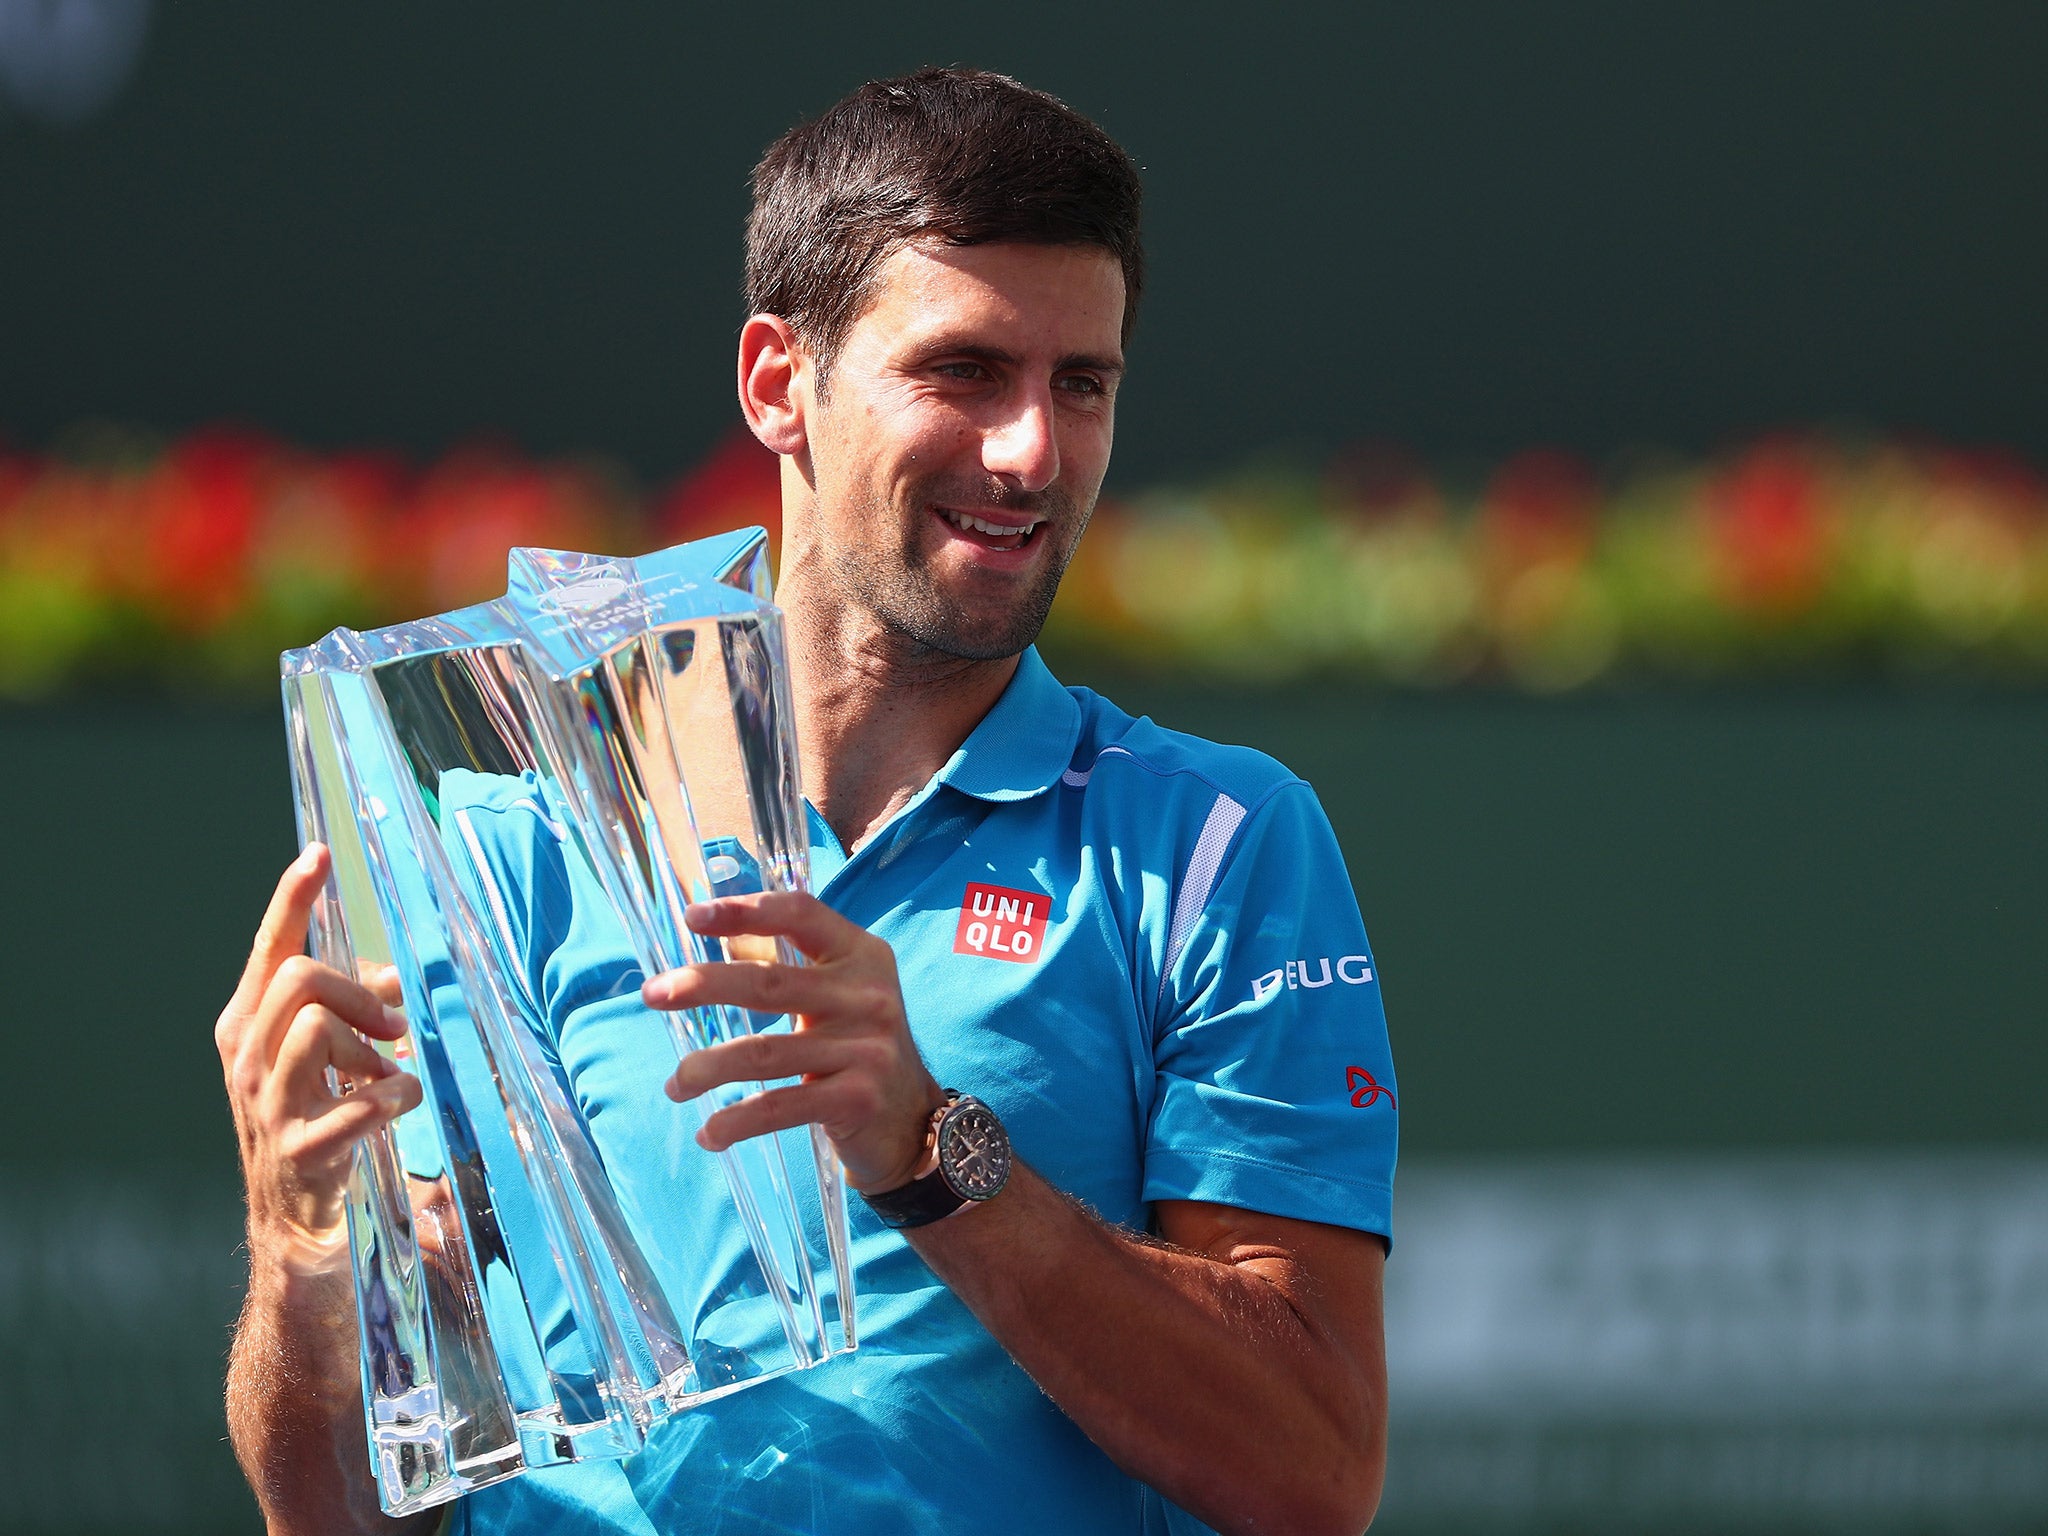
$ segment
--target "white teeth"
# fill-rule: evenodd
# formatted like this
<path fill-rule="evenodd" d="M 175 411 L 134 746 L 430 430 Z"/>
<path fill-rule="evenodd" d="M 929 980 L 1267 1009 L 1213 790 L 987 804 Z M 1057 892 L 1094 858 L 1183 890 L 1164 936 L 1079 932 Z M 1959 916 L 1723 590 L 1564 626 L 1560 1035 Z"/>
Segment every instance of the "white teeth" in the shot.
<path fill-rule="evenodd" d="M 954 526 L 964 531 L 971 529 L 992 537 L 1015 537 L 1029 533 L 1036 525 L 1036 521 L 1016 526 L 1001 526 L 970 515 L 942 508 L 941 513 Z"/>

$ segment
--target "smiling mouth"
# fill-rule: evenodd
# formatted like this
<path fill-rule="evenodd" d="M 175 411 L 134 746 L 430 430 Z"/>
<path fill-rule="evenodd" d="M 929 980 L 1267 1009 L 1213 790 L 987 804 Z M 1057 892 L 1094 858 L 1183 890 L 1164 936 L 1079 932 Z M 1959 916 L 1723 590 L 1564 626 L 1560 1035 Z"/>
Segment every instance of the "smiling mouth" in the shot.
<path fill-rule="evenodd" d="M 989 548 L 1003 550 L 1016 550 L 1026 547 L 1046 520 L 1042 518 L 1028 518 L 1021 522 L 1006 522 L 978 516 L 944 507 L 935 508 L 941 520 L 954 530 Z"/>

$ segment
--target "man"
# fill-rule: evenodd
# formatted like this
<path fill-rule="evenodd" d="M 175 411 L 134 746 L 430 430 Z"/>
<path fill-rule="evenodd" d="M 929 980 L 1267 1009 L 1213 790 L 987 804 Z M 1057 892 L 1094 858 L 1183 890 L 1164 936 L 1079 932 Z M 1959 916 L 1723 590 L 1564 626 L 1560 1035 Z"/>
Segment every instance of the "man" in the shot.
<path fill-rule="evenodd" d="M 664 1009 L 723 1002 L 801 1016 L 798 1030 L 722 1043 L 684 1058 L 666 1087 L 680 1101 L 727 1082 L 800 1078 L 709 1115 L 698 1139 L 711 1148 L 806 1121 L 823 1125 L 848 1170 L 865 1337 L 859 1352 L 665 1422 L 635 1459 L 533 1472 L 460 1501 L 457 1530 L 1093 1532 L 1180 1529 L 1359 1532 L 1379 1498 L 1385 1417 L 1380 1291 L 1393 1163 L 1393 1083 L 1374 969 L 1334 841 L 1309 789 L 1262 755 L 1180 737 L 1053 681 L 1031 647 L 1102 483 L 1140 274 L 1136 172 L 1112 140 L 1058 102 L 997 75 L 928 71 L 865 88 L 772 146 L 756 171 L 738 385 L 748 424 L 782 458 L 785 519 L 781 580 L 819 896 L 737 896 L 691 909 L 702 933 L 787 937 L 812 964 L 708 963 L 646 980 L 644 1003 Z M 339 1200 L 351 1145 L 419 1097 L 361 1038 L 395 1039 L 405 1021 L 369 990 L 297 955 L 326 859 L 316 848 L 287 871 L 218 1032 L 249 1185 L 251 1289 L 228 1380 L 232 1437 L 274 1531 L 380 1529 L 365 1462 Z M 935 1152 L 935 1123 L 960 1124 L 950 1087 L 986 1102 L 1015 1145 L 982 1187 Z M 613 1176 L 655 1188 L 619 1115 L 599 1120 Z M 564 966 L 567 918 L 536 919 L 528 961 Z M 582 1092 L 578 1009 L 567 1006 L 551 1045 Z M 321 1077 L 330 1063 L 358 1086 L 337 1099 Z M 1013 915 L 1000 946 L 975 914 Z"/>

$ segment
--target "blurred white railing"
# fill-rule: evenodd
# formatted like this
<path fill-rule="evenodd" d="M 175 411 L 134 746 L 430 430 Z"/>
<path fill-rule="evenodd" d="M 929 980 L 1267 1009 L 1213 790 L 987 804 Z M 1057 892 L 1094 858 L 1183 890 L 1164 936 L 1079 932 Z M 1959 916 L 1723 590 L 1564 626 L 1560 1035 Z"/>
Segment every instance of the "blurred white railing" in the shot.
<path fill-rule="evenodd" d="M 2048 1517 L 2048 1158 L 2038 1155 L 1719 1156 L 1424 1164 L 1401 1171 L 1387 1309 L 1395 1428 L 1386 1528 L 1612 1526 L 1663 1516 L 1700 1529 L 1767 1521 L 1990 1530 Z"/>

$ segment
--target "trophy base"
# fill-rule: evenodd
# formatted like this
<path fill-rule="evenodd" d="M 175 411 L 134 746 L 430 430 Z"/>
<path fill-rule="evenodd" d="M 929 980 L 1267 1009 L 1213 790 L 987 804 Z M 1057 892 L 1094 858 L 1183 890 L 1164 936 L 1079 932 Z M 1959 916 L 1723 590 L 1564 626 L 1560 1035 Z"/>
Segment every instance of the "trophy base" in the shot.
<path fill-rule="evenodd" d="M 462 1458 L 451 1458 L 448 1451 L 449 1427 L 426 1418 L 378 1426 L 372 1434 L 382 1510 L 395 1518 L 427 1510 L 535 1467 L 629 1455 L 639 1449 L 642 1437 L 620 1434 L 616 1421 L 602 1420 L 583 1425 L 568 1425 L 554 1410 L 538 1410 L 519 1415 L 518 1438 L 514 1444 Z M 687 1411 L 739 1392 L 746 1387 L 805 1368 L 791 1364 L 707 1389 L 694 1387 L 694 1378 L 680 1371 L 654 1399 L 666 1412 Z"/>
<path fill-rule="evenodd" d="M 506 1446 L 481 1455 L 450 1460 L 445 1433 L 422 1435 L 418 1425 L 373 1436 L 381 1507 L 389 1517 L 404 1516 L 443 1504 L 474 1490 L 521 1473 L 526 1467 L 519 1444 Z"/>

